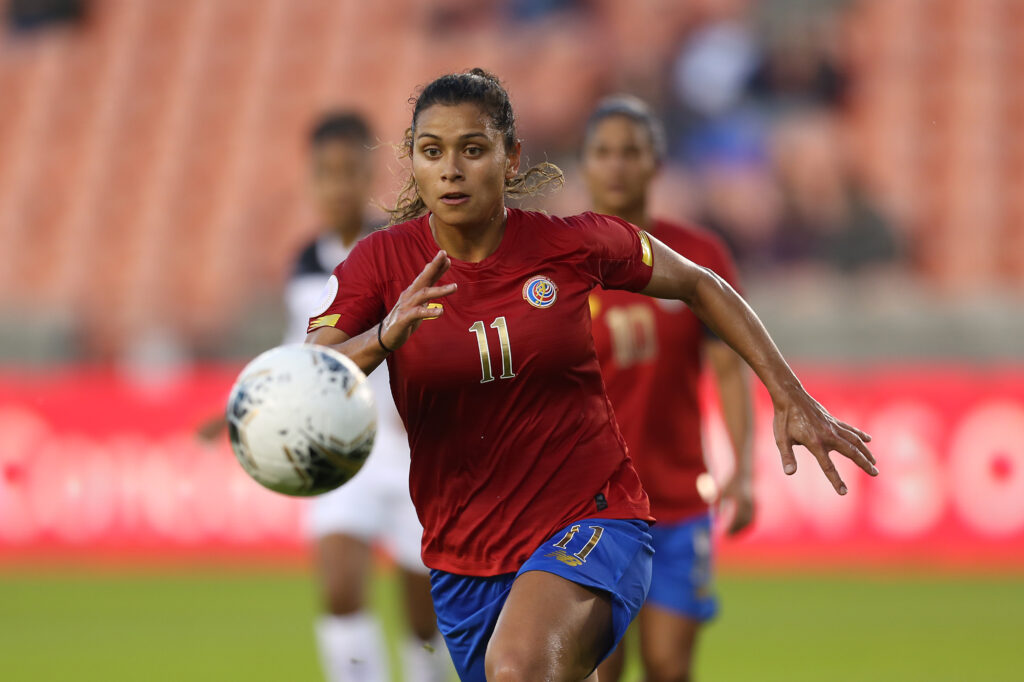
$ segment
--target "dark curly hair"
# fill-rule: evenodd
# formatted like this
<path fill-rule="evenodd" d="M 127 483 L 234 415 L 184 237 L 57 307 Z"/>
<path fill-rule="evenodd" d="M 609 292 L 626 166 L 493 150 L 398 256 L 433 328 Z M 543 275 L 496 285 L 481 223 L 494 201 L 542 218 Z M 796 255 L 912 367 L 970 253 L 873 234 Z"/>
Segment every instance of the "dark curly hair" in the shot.
<path fill-rule="evenodd" d="M 407 129 L 399 149 L 400 157 L 412 156 L 415 127 L 420 113 L 431 106 L 440 104 L 450 106 L 466 103 L 476 103 L 490 118 L 496 129 L 501 133 L 507 152 L 512 152 L 517 141 L 514 112 L 507 92 L 496 76 L 480 68 L 475 68 L 467 72 L 443 75 L 424 87 L 419 96 L 410 100 L 413 105 L 412 125 Z M 507 195 L 514 197 L 534 194 L 551 183 L 560 186 L 564 181 L 563 173 L 556 165 L 545 162 L 533 166 L 526 171 L 506 181 L 505 191 Z M 418 193 L 414 179 L 411 174 L 400 193 L 394 209 L 387 209 L 391 216 L 391 225 L 402 222 L 424 215 L 427 207 Z"/>

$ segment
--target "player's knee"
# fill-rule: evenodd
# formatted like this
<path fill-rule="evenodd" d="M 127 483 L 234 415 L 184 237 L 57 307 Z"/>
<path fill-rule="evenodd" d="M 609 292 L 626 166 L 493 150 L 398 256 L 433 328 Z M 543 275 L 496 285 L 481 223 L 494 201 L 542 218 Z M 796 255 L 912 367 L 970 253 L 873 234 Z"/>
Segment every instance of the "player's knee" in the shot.
<path fill-rule="evenodd" d="M 485 654 L 485 669 L 487 682 L 535 682 L 539 680 L 566 681 L 583 679 L 588 672 L 574 669 L 564 656 L 555 656 L 543 647 L 526 646 L 522 643 L 494 645 L 493 639 Z"/>
<path fill-rule="evenodd" d="M 486 678 L 488 682 L 528 682 L 551 678 L 545 674 L 544 666 L 538 664 L 538 660 L 518 659 L 502 656 L 492 656 L 488 654 L 485 661 Z"/>
<path fill-rule="evenodd" d="M 415 637 L 425 642 L 432 640 L 437 632 L 436 621 L 432 619 L 428 620 L 415 619 L 410 619 L 410 630 Z"/>
<path fill-rule="evenodd" d="M 345 584 L 344 581 L 330 580 L 324 585 L 323 592 L 324 609 L 329 615 L 344 616 L 361 611 L 365 608 L 365 597 L 362 589 L 353 584 Z"/>
<path fill-rule="evenodd" d="M 532 680 L 547 679 L 547 672 L 541 658 L 533 648 L 525 645 L 522 641 L 509 642 L 497 641 L 493 639 L 489 642 L 485 655 L 485 669 L 487 682 L 526 682 Z"/>
<path fill-rule="evenodd" d="M 690 659 L 688 655 L 684 656 L 676 655 L 645 661 L 646 678 L 648 682 L 690 682 Z"/>
<path fill-rule="evenodd" d="M 647 671 L 646 682 L 690 682 L 691 678 L 688 672 L 677 671 L 669 673 L 667 676 L 664 676 Z"/>

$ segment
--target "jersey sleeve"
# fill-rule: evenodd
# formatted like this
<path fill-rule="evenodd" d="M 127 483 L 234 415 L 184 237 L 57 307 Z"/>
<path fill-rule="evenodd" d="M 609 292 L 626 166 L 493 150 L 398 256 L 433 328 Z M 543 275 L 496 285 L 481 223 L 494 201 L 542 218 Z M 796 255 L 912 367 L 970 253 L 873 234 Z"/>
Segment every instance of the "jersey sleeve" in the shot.
<path fill-rule="evenodd" d="M 321 295 L 320 301 L 310 317 L 307 333 L 323 327 L 334 327 L 352 337 L 362 333 L 380 322 L 387 313 L 382 290 L 382 283 L 378 277 L 379 269 L 374 266 L 372 237 L 361 241 L 347 258 L 335 268 Z"/>
<path fill-rule="evenodd" d="M 583 266 L 594 278 L 597 285 L 607 289 L 622 289 L 630 291 L 640 291 L 649 283 L 653 270 L 653 256 L 650 241 L 646 233 L 637 227 L 619 218 L 593 213 L 586 213 L 575 217 L 581 224 L 586 256 Z"/>

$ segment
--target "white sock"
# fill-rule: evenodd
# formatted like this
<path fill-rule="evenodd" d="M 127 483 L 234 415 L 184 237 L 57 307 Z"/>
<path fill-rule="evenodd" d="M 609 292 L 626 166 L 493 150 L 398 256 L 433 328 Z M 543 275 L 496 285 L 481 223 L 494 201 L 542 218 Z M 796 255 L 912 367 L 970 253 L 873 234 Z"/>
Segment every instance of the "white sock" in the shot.
<path fill-rule="evenodd" d="M 442 635 L 438 631 L 427 643 L 412 634 L 408 636 L 403 645 L 403 665 L 406 682 L 448 682 L 452 677 L 454 670 Z"/>
<path fill-rule="evenodd" d="M 390 678 L 387 663 L 384 657 L 383 637 L 379 624 L 365 610 L 344 616 L 327 615 L 321 616 L 316 623 L 316 636 L 324 675 L 328 682 L 388 682 Z"/>

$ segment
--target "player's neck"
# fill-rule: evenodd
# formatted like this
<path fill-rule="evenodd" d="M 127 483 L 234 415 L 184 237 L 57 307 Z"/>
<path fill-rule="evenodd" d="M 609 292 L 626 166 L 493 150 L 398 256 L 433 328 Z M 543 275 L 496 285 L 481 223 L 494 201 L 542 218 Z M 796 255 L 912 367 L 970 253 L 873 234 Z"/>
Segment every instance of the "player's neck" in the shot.
<path fill-rule="evenodd" d="M 504 235 L 507 218 L 507 210 L 503 206 L 485 223 L 469 226 L 448 225 L 434 214 L 429 215 L 429 225 L 435 241 L 440 248 L 446 251 L 451 258 L 465 262 L 476 263 L 485 259 L 496 251 L 500 245 Z"/>

